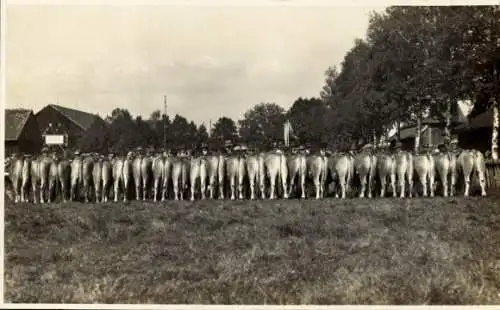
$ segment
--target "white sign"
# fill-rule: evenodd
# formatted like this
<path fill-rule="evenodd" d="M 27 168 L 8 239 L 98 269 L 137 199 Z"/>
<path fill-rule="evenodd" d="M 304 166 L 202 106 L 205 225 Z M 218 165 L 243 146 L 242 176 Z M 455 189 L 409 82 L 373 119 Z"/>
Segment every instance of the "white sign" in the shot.
<path fill-rule="evenodd" d="M 50 145 L 61 145 L 65 144 L 65 135 L 59 134 L 48 134 L 50 135 L 45 135 L 45 144 Z"/>

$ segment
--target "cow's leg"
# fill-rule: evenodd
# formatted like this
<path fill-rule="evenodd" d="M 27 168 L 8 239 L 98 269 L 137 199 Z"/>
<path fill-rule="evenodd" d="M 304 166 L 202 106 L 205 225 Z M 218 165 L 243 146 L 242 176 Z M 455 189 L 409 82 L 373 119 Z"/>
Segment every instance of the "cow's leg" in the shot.
<path fill-rule="evenodd" d="M 390 176 L 391 188 L 393 193 L 393 197 L 395 198 L 397 197 L 396 182 L 396 176 L 394 171 L 393 170 L 390 174 Z M 403 183 L 404 185 L 404 180 Z"/>
<path fill-rule="evenodd" d="M 255 184 L 256 178 L 255 174 L 250 174 L 249 172 L 249 179 L 250 195 L 250 199 L 253 200 L 255 199 Z"/>
<path fill-rule="evenodd" d="M 136 199 L 138 202 L 140 199 L 141 182 L 141 179 L 140 178 L 136 178 L 134 181 L 135 185 Z"/>
<path fill-rule="evenodd" d="M 238 180 L 237 178 L 238 184 L 238 197 L 241 201 L 242 200 L 244 199 L 243 190 L 244 175 L 242 173 L 238 173 Z"/>
<path fill-rule="evenodd" d="M 428 195 L 427 185 L 427 181 L 428 177 L 427 176 L 427 172 L 424 171 L 420 173 L 420 181 L 422 185 L 423 197 L 427 197 Z"/>
<path fill-rule="evenodd" d="M 206 200 L 207 184 L 207 172 L 206 167 L 203 167 L 200 172 L 200 184 L 201 198 L 202 200 Z"/>
<path fill-rule="evenodd" d="M 434 169 L 431 169 L 431 170 L 428 175 L 429 177 L 429 187 L 428 185 L 430 192 L 430 197 L 434 197 L 435 195 L 435 174 Z"/>
<path fill-rule="evenodd" d="M 120 179 L 118 178 L 116 178 L 114 182 L 114 202 L 117 203 L 118 201 L 119 191 L 120 183 Z"/>
<path fill-rule="evenodd" d="M 259 187 L 261 194 L 261 199 L 266 199 L 265 188 L 265 171 L 263 170 L 262 169 L 259 173 L 258 179 L 259 183 Z"/>
<path fill-rule="evenodd" d="M 368 198 L 372 198 L 373 186 L 373 182 L 375 178 L 375 172 L 374 172 L 370 170 L 369 174 L 368 175 L 368 192 L 367 194 Z"/>
<path fill-rule="evenodd" d="M 314 182 L 316 194 L 316 199 L 320 199 L 320 180 L 319 175 L 318 175 L 314 177 Z"/>
<path fill-rule="evenodd" d="M 399 189 L 400 191 L 400 195 L 399 195 L 401 199 L 405 198 L 406 179 L 406 175 L 405 175 L 404 171 L 400 172 L 398 172 L 398 178 L 397 176 Z"/>
<path fill-rule="evenodd" d="M 301 193 L 301 199 L 305 199 L 306 198 L 305 181 L 306 174 L 303 172 L 299 174 L 300 181 Z"/>
<path fill-rule="evenodd" d="M 345 199 L 346 198 L 347 186 L 346 176 L 344 174 L 343 176 L 339 175 L 339 180 L 341 191 L 341 199 Z M 336 190 L 336 195 L 338 196 L 337 192 Z"/>
<path fill-rule="evenodd" d="M 456 192 L 456 185 L 457 179 L 456 168 L 452 168 L 451 170 L 450 177 L 450 187 L 449 192 L 450 190 L 450 195 L 451 197 L 455 196 Z"/>
<path fill-rule="evenodd" d="M 470 173 L 465 174 L 464 172 L 465 185 L 465 189 L 464 196 L 467 197 L 469 196 L 470 185 L 470 181 L 471 177 L 470 178 Z"/>
<path fill-rule="evenodd" d="M 360 190 L 359 198 L 364 198 L 365 194 L 366 188 L 367 183 L 366 176 L 360 174 L 361 192 Z"/>
<path fill-rule="evenodd" d="M 172 180 L 173 189 L 174 193 L 174 198 L 175 200 L 179 200 L 179 182 L 178 177 L 174 177 Z"/>
<path fill-rule="evenodd" d="M 217 197 L 221 200 L 223 200 L 225 196 L 224 195 L 224 177 L 223 175 L 219 175 L 218 180 L 219 193 L 219 197 Z"/>
<path fill-rule="evenodd" d="M 146 201 L 148 196 L 147 194 L 149 182 L 148 178 L 143 178 L 142 183 L 142 200 L 145 201 Z"/>
<path fill-rule="evenodd" d="M 169 177 L 165 176 L 162 181 L 162 186 L 161 201 L 165 201 L 168 197 L 168 192 L 167 194 L 168 188 L 168 178 Z"/>
<path fill-rule="evenodd" d="M 295 184 L 294 180 L 295 182 L 296 173 L 292 172 L 288 175 L 290 175 L 289 187 L 288 192 L 289 198 L 290 196 L 291 198 L 292 194 Z"/>
<path fill-rule="evenodd" d="M 382 174 L 380 177 L 380 182 L 381 188 L 380 197 L 383 198 L 385 197 L 386 185 L 386 175 Z"/>
<path fill-rule="evenodd" d="M 276 189 L 276 177 L 277 177 L 273 172 L 270 176 L 270 198 L 271 200 L 275 199 Z"/>
<path fill-rule="evenodd" d="M 485 171 L 479 170 L 477 170 L 479 180 L 481 189 L 481 196 L 485 197 L 486 195 L 487 197 L 486 188 L 486 184 Z"/>
<path fill-rule="evenodd" d="M 284 199 L 288 199 L 289 197 L 288 189 L 287 185 L 288 173 L 285 165 L 284 169 L 281 170 L 281 178 L 283 193 L 283 197 Z M 286 163 L 282 163 L 283 166 Z"/>
<path fill-rule="evenodd" d="M 55 189 L 55 181 L 50 181 L 49 186 L 49 193 L 48 202 L 51 203 L 52 203 L 53 199 L 52 198 L 53 192 Z"/>

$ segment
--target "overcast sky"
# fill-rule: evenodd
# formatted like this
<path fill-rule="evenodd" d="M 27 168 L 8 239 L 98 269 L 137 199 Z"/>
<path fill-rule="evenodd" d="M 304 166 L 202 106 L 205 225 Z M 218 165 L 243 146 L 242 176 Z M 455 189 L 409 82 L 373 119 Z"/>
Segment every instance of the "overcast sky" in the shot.
<path fill-rule="evenodd" d="M 356 38 L 365 36 L 370 11 L 383 9 L 379 7 L 254 7 L 147 6 L 143 7 L 120 6 L 32 6 L 8 6 L 6 28 L 6 74 L 7 108 L 30 108 L 36 112 L 48 104 L 54 103 L 106 116 L 116 107 L 126 108 L 134 115 L 140 114 L 146 117 L 154 110 L 163 108 L 163 95 L 167 95 L 169 115 L 180 114 L 198 123 L 214 120 L 223 115 L 238 120 L 247 109 L 260 102 L 274 102 L 287 109 L 296 98 L 318 96 L 324 81 L 324 71 L 331 65 L 339 65 Z"/>

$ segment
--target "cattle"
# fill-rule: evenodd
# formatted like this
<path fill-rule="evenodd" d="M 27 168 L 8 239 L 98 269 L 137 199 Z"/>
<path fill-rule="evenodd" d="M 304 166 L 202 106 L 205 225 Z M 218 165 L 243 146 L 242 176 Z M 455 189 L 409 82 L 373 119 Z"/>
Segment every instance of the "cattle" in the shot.
<path fill-rule="evenodd" d="M 408 195 L 411 199 L 412 195 L 413 183 L 413 155 L 409 152 L 401 150 L 400 151 L 399 146 L 394 155 L 395 159 L 395 168 L 396 178 L 398 182 L 399 186 L 400 194 L 400 198 L 405 198 L 406 190 L 406 184 L 408 184 Z"/>
<path fill-rule="evenodd" d="M 283 191 L 283 198 L 288 199 L 288 193 L 287 182 L 288 174 L 287 163 L 285 154 L 280 150 L 276 148 L 272 151 L 261 153 L 261 157 L 259 163 L 259 174 L 261 175 L 260 182 L 260 186 L 262 198 L 265 198 L 265 177 L 267 176 L 270 181 L 270 199 L 276 199 L 276 182 L 280 183 L 281 180 Z"/>
<path fill-rule="evenodd" d="M 456 176 L 457 170 L 456 163 L 457 159 L 455 155 L 451 152 L 444 150 L 434 152 L 433 157 L 435 164 L 435 168 L 441 182 L 443 190 L 443 196 L 446 197 L 450 196 L 454 196 L 454 190 L 456 182 Z"/>
<path fill-rule="evenodd" d="M 113 177 L 113 154 L 109 154 L 108 157 L 103 159 L 102 166 L 102 202 L 108 202 L 109 196 L 109 192 L 112 185 Z"/>
<path fill-rule="evenodd" d="M 24 160 L 23 160 L 22 156 L 23 155 L 15 154 L 12 161 L 11 162 L 10 177 L 13 185 L 15 198 L 14 197 L 14 202 L 16 203 L 21 202 L 22 197 L 21 196 L 22 180 L 23 168 Z"/>
<path fill-rule="evenodd" d="M 199 158 L 199 172 L 200 184 L 201 198 L 206 200 L 207 181 L 209 165 L 207 160 L 208 150 L 204 147 L 202 150 L 201 155 Z"/>
<path fill-rule="evenodd" d="M 202 171 L 202 164 L 204 169 L 205 166 L 204 159 L 195 155 L 190 160 L 189 178 L 190 182 L 190 200 L 193 201 L 195 200 L 195 193 L 197 181 L 200 178 L 202 196 L 204 199 L 205 195 L 204 188 L 205 184 L 205 180 L 202 180 L 202 174 L 201 169 Z M 206 177 L 205 174 L 203 177 Z"/>
<path fill-rule="evenodd" d="M 170 152 L 164 152 L 163 154 L 164 160 L 163 164 L 162 181 L 163 182 L 162 187 L 162 201 L 163 201 L 168 198 L 168 190 L 169 180 L 171 179 L 172 165 L 172 158 L 169 153 Z"/>
<path fill-rule="evenodd" d="M 140 195 L 142 187 L 142 177 L 141 173 L 142 157 L 141 152 L 140 154 L 141 149 L 137 149 L 137 152 L 133 161 L 132 173 L 134 181 L 135 186 L 135 190 L 136 200 L 140 200 Z"/>
<path fill-rule="evenodd" d="M 245 167 L 248 177 L 249 181 L 250 195 L 250 199 L 253 200 L 256 198 L 255 189 L 261 177 L 260 173 L 259 164 L 259 155 L 252 152 L 252 153 L 247 155 L 245 159 Z"/>
<path fill-rule="evenodd" d="M 57 173 L 60 185 L 61 185 L 61 196 L 63 202 L 67 202 L 67 199 L 73 197 L 71 196 L 70 195 L 71 177 L 71 173 L 72 169 L 70 161 L 67 155 L 68 154 L 63 154 L 63 157 L 58 161 L 57 166 Z"/>
<path fill-rule="evenodd" d="M 40 165 L 39 169 L 40 173 L 40 201 L 41 203 L 45 203 L 46 199 L 46 195 L 48 192 L 49 188 L 50 174 L 50 170 L 52 163 L 52 158 L 44 151 L 40 159 L 39 164 Z M 50 192 L 49 195 L 50 197 Z"/>
<path fill-rule="evenodd" d="M 328 169 L 331 175 L 334 180 L 338 180 L 340 186 L 341 194 L 341 198 L 345 199 L 352 177 L 352 160 L 350 154 L 339 153 L 335 153 L 330 156 L 328 163 Z M 336 198 L 339 198 L 338 192 L 336 192 Z"/>
<path fill-rule="evenodd" d="M 60 181 L 58 172 L 59 170 L 59 158 L 55 151 L 52 154 L 52 159 L 50 163 L 49 176 L 49 190 L 48 201 L 50 204 L 53 200 L 52 197 L 57 197 L 58 191 L 58 185 Z"/>
<path fill-rule="evenodd" d="M 208 177 L 208 184 L 209 198 L 214 200 L 216 183 L 220 184 L 220 190 L 219 197 L 223 196 L 223 177 L 224 176 L 220 177 L 219 172 L 219 163 L 224 164 L 223 158 L 221 154 L 215 154 L 214 153 L 206 155 L 206 165 Z"/>
<path fill-rule="evenodd" d="M 85 202 L 89 202 L 90 200 L 91 189 L 92 181 L 92 176 L 94 160 L 91 156 L 90 153 L 83 158 L 82 170 L 83 184 L 83 193 Z"/>
<path fill-rule="evenodd" d="M 100 155 L 95 161 L 93 167 L 92 175 L 95 191 L 95 198 L 96 202 L 100 202 L 98 201 L 104 202 L 103 180 L 102 178 L 103 164 L 103 163 L 105 159 L 104 155 Z"/>
<path fill-rule="evenodd" d="M 354 162 L 354 166 L 355 172 L 358 176 L 360 181 L 361 189 L 359 194 L 359 198 L 364 198 L 367 190 L 367 194 L 368 198 L 372 198 L 373 186 L 376 174 L 377 160 L 376 155 L 372 153 L 371 146 L 369 145 L 365 145 L 361 152 L 355 155 Z"/>
<path fill-rule="evenodd" d="M 307 158 L 307 170 L 309 175 L 312 179 L 315 187 L 316 199 L 324 198 L 324 194 L 327 174 L 328 160 L 323 150 L 318 154 L 310 154 Z"/>
<path fill-rule="evenodd" d="M 132 183 L 133 179 L 133 163 L 134 161 L 132 152 L 128 152 L 124 160 L 123 161 L 122 178 L 123 184 L 123 201 L 127 203 L 129 192 L 130 194 L 130 187 Z"/>
<path fill-rule="evenodd" d="M 157 154 L 153 157 L 152 161 L 152 165 L 151 167 L 152 171 L 153 187 L 153 199 L 156 203 L 158 196 L 159 191 L 161 195 L 162 178 L 164 171 L 164 162 L 163 155 L 161 154 Z"/>
<path fill-rule="evenodd" d="M 306 199 L 305 182 L 307 171 L 307 165 L 305 153 L 300 150 L 296 149 L 292 149 L 291 154 L 287 155 L 287 160 L 286 158 L 287 163 L 289 180 L 289 185 L 288 196 L 291 196 L 295 183 L 295 179 L 297 178 L 300 189 L 301 195 L 301 199 Z"/>
<path fill-rule="evenodd" d="M 30 155 L 24 155 L 23 162 L 22 174 L 21 191 L 21 202 L 29 202 L 29 193 L 31 177 L 32 160 L 32 156 Z"/>
<path fill-rule="evenodd" d="M 152 178 L 152 168 L 153 158 L 150 153 L 149 150 L 146 155 L 142 157 L 141 164 L 141 180 L 142 178 L 143 201 L 147 200 L 148 196 L 148 189 L 150 186 Z"/>
<path fill-rule="evenodd" d="M 172 182 L 174 194 L 174 200 L 184 200 L 184 191 L 187 184 L 187 180 L 189 164 L 189 156 L 187 152 L 182 151 L 178 151 L 176 155 L 172 160 Z"/>
<path fill-rule="evenodd" d="M 118 202 L 119 196 L 120 185 L 123 183 L 123 169 L 124 159 L 119 156 L 118 156 L 114 158 L 112 165 L 112 170 L 114 194 L 114 203 Z"/>
<path fill-rule="evenodd" d="M 230 199 L 235 201 L 236 197 L 236 190 L 238 187 L 238 195 L 239 199 L 243 199 L 242 183 L 240 180 L 242 181 L 244 173 L 244 167 L 239 163 L 245 160 L 243 157 L 236 153 L 232 153 L 227 157 L 225 161 L 226 165 L 226 179 L 228 180 L 230 188 Z M 238 182 L 238 185 L 235 183 Z"/>
<path fill-rule="evenodd" d="M 31 186 L 33 194 L 33 201 L 35 204 L 40 200 L 38 199 L 37 198 L 37 192 L 39 188 L 41 176 L 40 178 L 40 162 L 41 158 L 39 156 L 38 158 L 34 158 L 31 163 L 31 173 L 30 171 Z"/>
<path fill-rule="evenodd" d="M 70 201 L 74 201 L 75 199 L 79 199 L 80 195 L 80 189 L 82 184 L 83 178 L 83 164 L 82 159 L 79 153 L 80 152 L 75 152 L 75 156 L 72 161 L 71 164 L 71 192 Z"/>
<path fill-rule="evenodd" d="M 423 189 L 423 196 L 426 197 L 429 195 L 434 198 L 434 191 L 435 169 L 435 164 L 434 159 L 432 155 L 427 149 L 422 151 L 418 152 L 413 155 L 414 170 L 418 177 Z"/>
<path fill-rule="evenodd" d="M 481 196 L 486 196 L 486 168 L 484 155 L 480 151 L 474 150 L 464 150 L 460 152 L 458 158 L 458 162 L 464 177 L 465 186 L 464 195 L 466 197 L 470 196 L 469 195 L 471 179 L 471 175 L 475 172 L 478 176 L 481 190 Z"/>
<path fill-rule="evenodd" d="M 396 169 L 396 164 L 395 155 L 382 151 L 377 154 L 377 172 L 379 177 L 381 189 L 380 193 L 380 197 L 385 197 L 386 190 L 387 188 L 386 183 L 388 177 L 389 179 L 393 194 L 393 198 L 397 196 L 395 175 Z"/>

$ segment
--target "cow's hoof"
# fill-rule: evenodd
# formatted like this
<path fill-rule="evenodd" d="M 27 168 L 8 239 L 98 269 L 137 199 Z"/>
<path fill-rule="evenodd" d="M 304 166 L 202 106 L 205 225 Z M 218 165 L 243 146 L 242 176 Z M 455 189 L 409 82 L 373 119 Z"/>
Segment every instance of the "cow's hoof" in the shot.
<path fill-rule="evenodd" d="M 482 197 L 486 197 L 487 195 L 484 191 L 481 195 Z"/>

